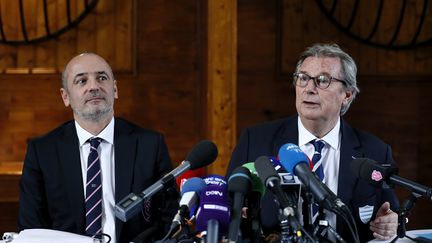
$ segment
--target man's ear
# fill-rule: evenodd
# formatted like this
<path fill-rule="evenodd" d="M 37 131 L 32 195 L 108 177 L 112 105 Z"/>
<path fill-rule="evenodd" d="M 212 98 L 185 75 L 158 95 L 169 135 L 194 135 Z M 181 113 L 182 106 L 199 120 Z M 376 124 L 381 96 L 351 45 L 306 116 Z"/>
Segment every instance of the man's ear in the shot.
<path fill-rule="evenodd" d="M 343 101 L 343 104 L 346 105 L 354 98 L 354 94 L 352 90 L 345 90 L 345 97 Z"/>
<path fill-rule="evenodd" d="M 113 86 L 114 90 L 114 98 L 117 99 L 118 99 L 118 95 L 117 82 L 118 81 L 114 80 L 114 88 Z"/>
<path fill-rule="evenodd" d="M 68 107 L 70 104 L 68 92 L 63 88 L 60 88 L 60 91 L 61 97 L 64 103 L 65 107 Z"/>

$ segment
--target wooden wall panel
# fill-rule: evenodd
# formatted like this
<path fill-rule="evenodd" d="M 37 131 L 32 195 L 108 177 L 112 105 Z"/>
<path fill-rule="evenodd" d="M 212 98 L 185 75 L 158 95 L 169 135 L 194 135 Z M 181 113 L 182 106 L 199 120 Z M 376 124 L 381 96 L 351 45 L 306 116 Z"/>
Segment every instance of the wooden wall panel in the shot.
<path fill-rule="evenodd" d="M 133 41 L 134 30 L 132 25 L 133 19 L 134 0 L 99 0 L 94 10 L 75 28 L 52 40 L 30 45 L 10 45 L 0 44 L 0 72 L 16 72 L 17 67 L 25 73 L 30 73 L 34 69 L 41 72 L 46 69 L 48 74 L 56 70 L 61 71 L 70 57 L 82 52 L 96 52 L 111 61 L 114 71 L 135 73 Z M 43 0 L 23 1 L 24 16 L 27 33 L 27 38 L 31 40 L 47 34 L 44 12 Z M 5 34 L 7 40 L 24 40 L 19 13 L 19 1 L 0 1 L 0 7 Z M 47 1 L 48 19 L 49 30 L 51 34 L 63 28 L 67 23 L 66 1 Z M 86 1 L 72 0 L 70 5 L 72 22 L 84 11 Z"/>
<path fill-rule="evenodd" d="M 182 0 L 173 2 L 147 1 L 139 1 L 137 8 L 140 14 L 137 15 L 137 48 L 138 58 L 137 62 L 138 78 L 131 84 L 134 89 L 134 99 L 139 101 L 132 105 L 132 111 L 136 111 L 132 118 L 139 123 L 145 126 L 154 128 L 161 131 L 165 134 L 173 161 L 176 164 L 183 160 L 189 150 L 200 140 L 204 138 L 205 134 L 203 120 L 204 118 L 205 97 L 202 90 L 205 85 L 202 72 L 203 68 L 203 41 L 205 34 L 203 27 L 203 23 L 200 18 L 206 11 L 199 1 Z"/>

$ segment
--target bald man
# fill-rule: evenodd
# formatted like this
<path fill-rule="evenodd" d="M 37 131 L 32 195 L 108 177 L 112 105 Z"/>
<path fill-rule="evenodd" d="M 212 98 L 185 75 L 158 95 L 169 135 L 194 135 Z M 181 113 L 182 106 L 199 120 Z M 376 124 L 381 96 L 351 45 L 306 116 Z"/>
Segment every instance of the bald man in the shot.
<path fill-rule="evenodd" d="M 64 231 L 107 239 L 104 235 L 109 235 L 114 243 L 130 242 L 140 233 L 151 228 L 158 228 L 155 238 L 164 236 L 162 218 L 172 219 L 171 215 L 175 214 L 177 194 L 172 195 L 162 193 L 146 202 L 141 213 L 124 223 L 115 218 L 114 211 L 115 204 L 132 192 L 137 193 L 141 192 L 152 184 L 164 174 L 172 169 L 170 157 L 163 136 L 157 132 L 141 128 L 125 120 L 114 117 L 114 102 L 119 96 L 117 82 L 109 65 L 102 57 L 92 53 L 83 53 L 71 59 L 62 74 L 62 86 L 60 90 L 61 97 L 66 107 L 71 106 L 74 120 L 66 122 L 47 134 L 29 141 L 20 184 L 20 192 L 18 229 L 44 228 Z"/>

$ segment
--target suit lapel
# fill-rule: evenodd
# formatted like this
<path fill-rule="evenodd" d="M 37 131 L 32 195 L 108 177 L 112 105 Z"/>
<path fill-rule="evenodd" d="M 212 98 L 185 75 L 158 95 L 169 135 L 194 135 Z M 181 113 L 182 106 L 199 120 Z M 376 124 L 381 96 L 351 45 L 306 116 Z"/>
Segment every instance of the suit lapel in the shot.
<path fill-rule="evenodd" d="M 277 156 L 279 152 L 279 150 L 284 144 L 289 143 L 298 144 L 298 131 L 297 116 L 294 116 L 287 118 L 283 125 L 276 133 L 273 146 L 273 154 Z"/>
<path fill-rule="evenodd" d="M 116 203 L 123 199 L 126 195 L 130 193 L 132 189 L 133 173 L 134 163 L 135 159 L 135 154 L 137 143 L 136 139 L 132 139 L 130 138 L 133 128 L 122 120 L 118 119 L 115 119 L 114 137 L 115 155 L 115 199 Z M 120 220 L 116 219 L 116 230 L 117 238 L 119 237 L 123 224 Z"/>
<path fill-rule="evenodd" d="M 338 197 L 343 201 L 347 203 L 351 200 L 353 191 L 354 185 L 357 179 L 351 172 L 351 161 L 355 158 L 363 157 L 363 154 L 360 149 L 360 143 L 356 135 L 351 127 L 345 122 L 341 118 L 342 132 L 342 137 L 341 142 L 339 171 L 338 190 Z"/>
<path fill-rule="evenodd" d="M 338 186 L 338 191 L 337 196 L 344 202 L 349 205 L 352 198 L 354 188 L 357 182 L 358 178 L 355 177 L 351 171 L 351 161 L 355 158 L 363 157 L 364 156 L 361 150 L 361 145 L 359 141 L 357 136 L 351 126 L 346 123 L 343 119 L 341 119 L 342 133 L 340 153 L 339 173 Z M 342 220 L 337 220 L 337 230 L 341 229 L 345 226 Z"/>
<path fill-rule="evenodd" d="M 70 122 L 65 125 L 65 129 L 64 136 L 59 139 L 57 146 L 59 153 L 59 162 L 62 169 L 67 190 L 70 205 L 66 205 L 71 209 L 74 220 L 76 223 L 78 231 L 84 233 L 84 221 L 85 223 L 84 214 L 84 200 L 83 183 L 81 165 L 79 147 L 79 141 L 77 136 L 74 122 Z"/>

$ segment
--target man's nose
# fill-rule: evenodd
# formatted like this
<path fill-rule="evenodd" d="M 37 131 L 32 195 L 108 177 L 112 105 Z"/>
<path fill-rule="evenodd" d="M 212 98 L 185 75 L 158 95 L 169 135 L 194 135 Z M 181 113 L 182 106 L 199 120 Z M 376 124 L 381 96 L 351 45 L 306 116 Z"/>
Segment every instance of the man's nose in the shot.
<path fill-rule="evenodd" d="M 100 85 L 97 79 L 92 77 L 93 78 L 90 78 L 88 82 L 89 86 L 89 89 L 92 90 L 98 90 L 100 87 Z"/>
<path fill-rule="evenodd" d="M 316 90 L 317 88 L 315 82 L 316 81 L 312 78 L 311 77 L 308 81 L 306 87 L 305 85 L 305 90 L 307 91 Z"/>

